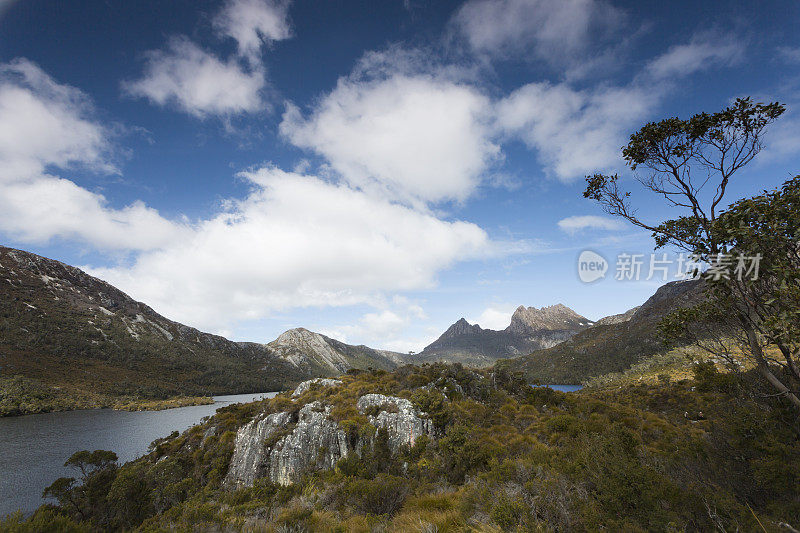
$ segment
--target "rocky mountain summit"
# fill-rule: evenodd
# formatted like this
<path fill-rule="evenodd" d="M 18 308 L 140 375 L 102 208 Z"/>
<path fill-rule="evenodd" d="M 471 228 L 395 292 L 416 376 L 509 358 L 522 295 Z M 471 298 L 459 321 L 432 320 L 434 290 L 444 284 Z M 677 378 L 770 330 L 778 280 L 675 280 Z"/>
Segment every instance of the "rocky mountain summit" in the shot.
<path fill-rule="evenodd" d="M 452 325 L 435 341 L 418 354 L 408 357 L 409 361 L 420 363 L 437 361 L 448 362 L 458 362 L 470 366 L 489 366 L 499 359 L 526 354 L 532 351 L 553 346 L 568 339 L 576 333 L 592 325 L 591 321 L 562 304 L 539 308 L 520 306 L 513 313 L 509 326 L 502 330 L 483 329 L 477 324 L 470 324 L 466 319 L 462 318 Z"/>
<path fill-rule="evenodd" d="M 310 331 L 304 328 L 295 328 L 282 333 L 277 339 L 265 345 L 266 349 L 272 354 L 285 360 L 299 370 L 309 375 L 329 375 L 334 376 L 345 372 L 351 368 L 375 368 L 388 370 L 396 367 L 402 356 L 397 353 L 372 349 L 363 345 L 355 346 L 346 344 L 321 334 Z"/>
<path fill-rule="evenodd" d="M 591 325 L 591 321 L 561 303 L 556 305 L 540 308 L 519 306 L 512 316 L 510 325 L 504 330 L 509 333 L 522 336 L 529 335 L 534 335 L 542 331 L 564 331 L 579 330 Z"/>

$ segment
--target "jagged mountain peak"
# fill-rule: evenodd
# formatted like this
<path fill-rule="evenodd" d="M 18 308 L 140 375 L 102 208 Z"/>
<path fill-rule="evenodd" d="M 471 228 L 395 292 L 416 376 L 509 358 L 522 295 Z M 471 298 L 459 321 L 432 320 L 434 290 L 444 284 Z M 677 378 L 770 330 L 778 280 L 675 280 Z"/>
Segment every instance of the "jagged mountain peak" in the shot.
<path fill-rule="evenodd" d="M 484 330 L 477 324 L 471 325 L 466 319 L 462 317 L 445 331 L 440 338 L 451 338 L 462 335 L 478 333 Z"/>
<path fill-rule="evenodd" d="M 545 330 L 556 330 L 579 329 L 591 324 L 590 320 L 580 315 L 570 308 L 560 303 L 540 308 L 520 306 L 516 309 L 512 316 L 511 322 L 506 331 L 520 335 L 525 335 L 533 332 Z"/>

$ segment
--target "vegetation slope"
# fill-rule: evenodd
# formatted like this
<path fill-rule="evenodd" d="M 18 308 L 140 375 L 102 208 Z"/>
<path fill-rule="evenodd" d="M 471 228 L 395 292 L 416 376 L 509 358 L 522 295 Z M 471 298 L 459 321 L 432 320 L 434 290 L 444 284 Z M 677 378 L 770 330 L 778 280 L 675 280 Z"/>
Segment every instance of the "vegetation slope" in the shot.
<path fill-rule="evenodd" d="M 222 408 L 207 422 L 152 444 L 150 455 L 120 467 L 103 452 L 79 454 L 70 461 L 85 472 L 79 481 L 59 480 L 48 490 L 60 503 L 43 506 L 28 520 L 17 514 L 0 523 L 0 530 L 37 531 L 58 528 L 65 531 L 464 531 L 783 531 L 781 523 L 800 525 L 800 449 L 794 415 L 774 398 L 753 398 L 741 393 L 736 374 L 720 374 L 712 364 L 695 365 L 692 379 L 600 388 L 578 393 L 562 393 L 546 388 L 532 388 L 519 376 L 503 371 L 468 371 L 458 365 L 405 366 L 395 371 L 351 372 L 340 387 L 313 388 L 295 401 L 286 394 L 260 402 Z M 432 418 L 438 435 L 392 454 L 380 436 L 360 457 L 343 458 L 332 471 L 309 471 L 302 482 L 283 488 L 260 478 L 253 487 L 232 491 L 221 487 L 233 450 L 236 430 L 260 412 L 286 412 L 319 398 L 335 406 L 331 415 L 349 432 L 366 431 L 366 419 L 353 407 L 357 397 L 370 392 L 406 397 Z"/>

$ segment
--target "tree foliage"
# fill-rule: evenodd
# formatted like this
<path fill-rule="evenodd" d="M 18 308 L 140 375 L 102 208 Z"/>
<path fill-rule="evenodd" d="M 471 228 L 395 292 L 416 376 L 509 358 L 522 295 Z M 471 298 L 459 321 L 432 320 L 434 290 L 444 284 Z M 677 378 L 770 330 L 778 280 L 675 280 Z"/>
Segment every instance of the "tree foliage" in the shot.
<path fill-rule="evenodd" d="M 762 271 L 707 277 L 709 301 L 693 309 L 675 312 L 665 320 L 661 331 L 672 337 L 686 337 L 714 355 L 722 357 L 733 371 L 739 370 L 742 357 L 757 370 L 762 382 L 800 411 L 800 374 L 795 363 L 800 339 L 797 320 L 800 309 L 798 294 L 798 199 L 800 180 L 796 178 L 787 182 L 782 189 L 737 202 L 726 209 L 725 196 L 732 178 L 761 151 L 765 129 L 785 111 L 784 106 L 776 102 L 767 104 L 755 103 L 749 98 L 740 98 L 732 105 L 716 114 L 700 113 L 688 119 L 671 118 L 648 124 L 632 135 L 622 153 L 625 161 L 645 189 L 663 198 L 680 215 L 657 224 L 646 222 L 638 216 L 631 203 L 631 193 L 623 189 L 618 174 L 588 176 L 584 196 L 598 202 L 605 210 L 651 232 L 657 248 L 669 246 L 691 253 L 697 261 L 718 267 L 734 258 L 756 257 Z M 780 358 L 770 356 L 767 348 L 770 344 L 778 347 Z"/>

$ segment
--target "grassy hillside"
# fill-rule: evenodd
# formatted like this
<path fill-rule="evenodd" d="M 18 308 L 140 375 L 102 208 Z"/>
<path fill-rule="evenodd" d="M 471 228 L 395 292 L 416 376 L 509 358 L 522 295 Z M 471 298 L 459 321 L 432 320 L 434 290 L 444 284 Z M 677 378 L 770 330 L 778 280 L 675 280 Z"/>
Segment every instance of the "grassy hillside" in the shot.
<path fill-rule="evenodd" d="M 313 389 L 294 401 L 285 395 L 252 404 L 227 407 L 203 424 L 154 443 L 151 454 L 121 467 L 105 461 L 76 488 L 53 487 L 63 504 L 43 507 L 27 521 L 16 515 L 0 524 L 0 529 L 16 531 L 61 530 L 365 531 L 737 531 L 781 531 L 779 523 L 800 525 L 800 450 L 792 418 L 772 399 L 747 400 L 734 391 L 736 379 L 706 368 L 689 380 L 567 394 L 528 386 L 523 380 L 504 372 L 473 372 L 457 366 L 434 365 L 345 375 L 343 386 Z M 363 432 L 369 426 L 354 407 L 355 398 L 370 392 L 406 397 L 434 420 L 436 438 L 424 438 L 392 455 L 379 438 L 358 457 L 342 459 L 333 470 L 310 472 L 301 483 L 281 487 L 260 479 L 251 488 L 222 489 L 238 428 L 262 412 L 296 410 L 315 399 L 335 406 L 331 415 L 348 431 Z"/>

